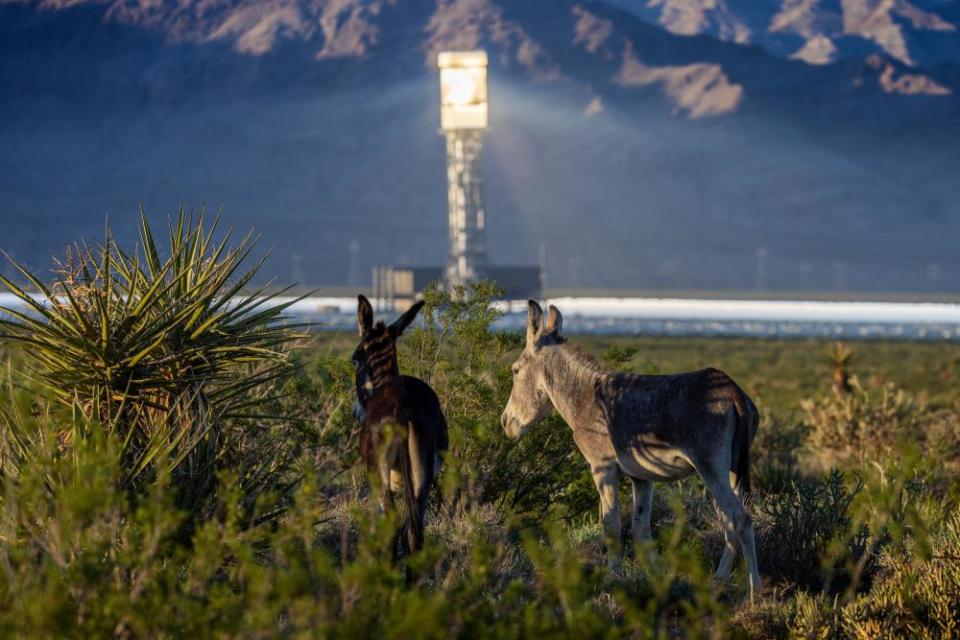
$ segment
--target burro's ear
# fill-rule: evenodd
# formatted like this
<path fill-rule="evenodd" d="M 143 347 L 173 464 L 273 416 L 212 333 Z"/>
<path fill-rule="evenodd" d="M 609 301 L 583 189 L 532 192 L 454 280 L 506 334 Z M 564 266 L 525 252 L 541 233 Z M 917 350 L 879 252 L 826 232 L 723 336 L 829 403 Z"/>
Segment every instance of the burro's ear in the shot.
<path fill-rule="evenodd" d="M 390 325 L 390 330 L 395 337 L 399 337 L 414 320 L 424 305 L 424 301 L 421 300 L 415 303 L 405 312 Z"/>
<path fill-rule="evenodd" d="M 548 308 L 548 314 L 546 324 L 544 330 L 544 335 L 549 335 L 558 338 L 562 327 L 562 316 L 559 310 L 552 303 Z"/>
<path fill-rule="evenodd" d="M 532 300 L 528 300 L 528 318 L 526 332 L 526 343 L 531 346 L 534 345 L 541 335 L 543 314 L 542 309 L 536 301 Z"/>
<path fill-rule="evenodd" d="M 358 332 L 361 337 L 373 327 L 373 309 L 370 303 L 366 297 L 362 295 L 358 295 L 357 321 L 358 325 Z"/>

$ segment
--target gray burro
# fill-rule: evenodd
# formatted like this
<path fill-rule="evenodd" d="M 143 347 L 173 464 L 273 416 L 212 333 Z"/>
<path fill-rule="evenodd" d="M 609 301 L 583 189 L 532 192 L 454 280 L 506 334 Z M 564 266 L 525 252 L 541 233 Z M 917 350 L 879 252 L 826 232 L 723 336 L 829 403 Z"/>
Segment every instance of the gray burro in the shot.
<path fill-rule="evenodd" d="M 606 531 L 611 568 L 618 569 L 620 520 L 618 489 L 621 474 L 632 480 L 634 504 L 631 531 L 635 541 L 649 539 L 653 481 L 678 480 L 698 472 L 718 504 L 724 522 L 725 548 L 715 575 L 718 582 L 728 582 L 738 546 L 742 547 L 748 570 L 748 595 L 751 600 L 760 587 L 752 519 L 742 499 L 750 491 L 749 448 L 758 428 L 759 414 L 753 402 L 727 374 L 714 368 L 672 375 L 637 375 L 605 370 L 587 353 L 561 337 L 562 318 L 558 309 L 551 304 L 545 324 L 541 307 L 530 300 L 525 347 L 513 367 L 513 388 L 500 422 L 509 438 L 518 438 L 555 408 L 571 428 L 574 440 L 589 465 L 600 497 L 602 519 Z"/>

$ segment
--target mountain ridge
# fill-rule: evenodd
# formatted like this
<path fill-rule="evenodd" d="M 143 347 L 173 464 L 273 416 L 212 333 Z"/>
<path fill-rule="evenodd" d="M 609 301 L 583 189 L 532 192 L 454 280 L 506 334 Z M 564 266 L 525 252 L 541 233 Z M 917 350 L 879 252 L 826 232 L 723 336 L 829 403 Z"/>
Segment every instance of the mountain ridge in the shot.
<path fill-rule="evenodd" d="M 8 234 L 4 246 L 37 263 L 77 236 L 97 237 L 107 211 L 122 235 L 140 199 L 159 214 L 183 202 L 223 204 L 239 228 L 255 222 L 290 261 L 274 265 L 274 275 L 326 282 L 356 278 L 346 245 L 356 237 L 363 247 L 360 272 L 377 263 L 441 263 L 445 256 L 445 183 L 431 55 L 441 48 L 487 48 L 491 54 L 491 119 L 486 162 L 491 255 L 500 262 L 536 262 L 540 244 L 546 245 L 554 283 L 569 286 L 770 288 L 959 289 L 960 266 L 952 248 L 957 224 L 960 66 L 908 64 L 875 49 L 820 66 L 707 34 L 680 35 L 609 2 L 455 0 L 436 2 L 279 1 L 266 3 L 159 3 L 149 15 L 140 3 L 0 4 L 0 79 L 13 90 L 1 96 L 0 189 L 7 197 L 5 220 L 31 220 Z M 309 239 L 302 228 L 324 231 Z"/>

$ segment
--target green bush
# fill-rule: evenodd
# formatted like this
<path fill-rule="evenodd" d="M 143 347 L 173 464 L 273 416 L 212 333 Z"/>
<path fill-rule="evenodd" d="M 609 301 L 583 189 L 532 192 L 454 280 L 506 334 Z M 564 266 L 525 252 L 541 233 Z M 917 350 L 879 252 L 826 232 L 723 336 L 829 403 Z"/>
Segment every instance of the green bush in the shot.
<path fill-rule="evenodd" d="M 501 314 L 491 302 L 501 293 L 497 286 L 488 282 L 481 282 L 453 295 L 436 287 L 426 290 L 422 326 L 412 330 L 401 342 L 401 370 L 421 377 L 430 382 L 440 396 L 450 428 L 450 444 L 444 493 L 449 508 L 470 510 L 481 504 L 494 503 L 508 509 L 514 514 L 535 520 L 542 519 L 549 509 L 560 507 L 565 518 L 573 518 L 596 509 L 597 497 L 585 463 L 573 444 L 571 432 L 558 416 L 553 416 L 516 442 L 507 439 L 500 423 L 500 413 L 507 400 L 512 382 L 510 367 L 524 338 L 519 333 L 493 333 L 491 325 Z"/>
<path fill-rule="evenodd" d="M 841 471 L 834 469 L 824 477 L 802 478 L 794 481 L 780 492 L 769 495 L 755 503 L 755 509 L 760 515 L 758 554 L 759 561 L 765 572 L 804 590 L 813 591 L 825 590 L 832 593 L 840 592 L 849 585 L 850 576 L 846 575 L 845 568 L 862 562 L 872 565 L 863 578 L 872 575 L 873 559 L 864 557 L 871 552 L 869 527 L 854 524 L 851 506 L 863 487 L 863 482 L 857 478 L 850 487 Z"/>
<path fill-rule="evenodd" d="M 942 521 L 939 517 L 930 537 L 933 552 L 928 560 L 921 560 L 909 553 L 885 559 L 886 565 L 870 591 L 845 602 L 823 596 L 799 598 L 792 611 L 782 611 L 783 617 L 789 626 L 791 637 L 832 639 L 871 640 L 875 638 L 955 638 L 960 632 L 960 545 L 960 511 L 953 509 Z"/>
<path fill-rule="evenodd" d="M 937 522 L 930 538 L 931 552 L 928 562 L 920 562 L 911 554 L 892 559 L 884 576 L 867 595 L 857 598 L 844 607 L 840 613 L 840 624 L 845 636 L 852 638 L 907 637 L 947 638 L 960 636 L 960 510 L 954 509 L 943 522 Z"/>
<path fill-rule="evenodd" d="M 284 517 L 258 527 L 259 506 L 250 514 L 242 507 L 243 493 L 234 474 L 221 473 L 217 515 L 198 526 L 185 543 L 177 532 L 187 514 L 172 501 L 168 473 L 160 471 L 146 494 L 137 497 L 116 484 L 119 445 L 113 437 L 94 436 L 77 443 L 72 457 L 59 456 L 53 442 L 24 464 L 18 479 L 6 478 L 0 544 L 0 627 L 15 637 L 428 637 L 655 636 L 658 630 L 704 630 L 710 625 L 699 614 L 705 606 L 716 616 L 722 615 L 698 556 L 684 552 L 678 542 L 681 525 L 663 532 L 662 541 L 671 569 L 653 579 L 635 572 L 623 582 L 584 560 L 556 519 L 546 519 L 538 530 L 512 528 L 498 519 L 494 508 L 449 520 L 433 520 L 426 549 L 411 560 L 422 579 L 407 584 L 403 570 L 380 552 L 394 525 L 357 502 L 347 510 L 359 535 L 351 551 L 338 557 L 325 545 L 324 528 L 330 524 L 333 508 L 320 489 L 325 481 L 305 461 L 304 476 Z M 688 571 L 685 590 L 676 589 L 677 567 Z M 463 537 L 451 539 L 439 533 L 461 529 Z"/>

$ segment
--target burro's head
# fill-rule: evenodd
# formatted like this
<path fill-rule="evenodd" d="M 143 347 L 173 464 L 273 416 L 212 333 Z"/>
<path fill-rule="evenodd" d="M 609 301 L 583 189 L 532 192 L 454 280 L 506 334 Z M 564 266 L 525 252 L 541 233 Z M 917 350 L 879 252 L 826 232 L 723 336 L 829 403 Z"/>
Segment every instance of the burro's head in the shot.
<path fill-rule="evenodd" d="M 528 303 L 528 315 L 526 333 L 526 344 L 520 356 L 512 366 L 513 384 L 510 397 L 501 417 L 501 423 L 507 436 L 516 439 L 523 435 L 527 430 L 545 417 L 553 407 L 547 391 L 547 352 L 563 341 L 560 335 L 562 317 L 558 309 L 551 304 L 548 309 L 548 314 L 545 323 L 542 308 L 532 299 Z"/>
<path fill-rule="evenodd" d="M 362 423 L 365 413 L 365 407 L 377 386 L 399 374 L 396 341 L 413 321 L 423 306 L 423 301 L 416 302 L 389 326 L 381 322 L 374 323 L 373 307 L 365 296 L 359 294 L 358 299 L 357 320 L 360 342 L 350 358 L 355 370 L 356 400 L 353 410 L 356 419 Z"/>

